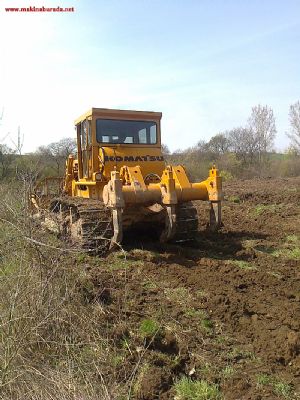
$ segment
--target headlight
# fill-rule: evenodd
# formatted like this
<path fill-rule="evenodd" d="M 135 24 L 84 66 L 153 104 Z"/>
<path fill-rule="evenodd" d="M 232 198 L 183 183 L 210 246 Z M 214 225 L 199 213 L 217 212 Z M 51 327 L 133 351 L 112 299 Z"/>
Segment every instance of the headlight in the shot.
<path fill-rule="evenodd" d="M 97 173 L 96 172 L 94 176 L 96 181 L 101 181 L 102 179 L 102 173 L 98 172 Z"/>

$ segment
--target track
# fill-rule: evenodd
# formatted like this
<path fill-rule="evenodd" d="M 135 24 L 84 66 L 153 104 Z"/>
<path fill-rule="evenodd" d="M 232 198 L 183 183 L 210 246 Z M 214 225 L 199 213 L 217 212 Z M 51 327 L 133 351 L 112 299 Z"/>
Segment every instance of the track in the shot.
<path fill-rule="evenodd" d="M 50 210 L 51 214 L 57 214 L 57 219 L 60 227 L 59 229 L 62 239 L 68 240 L 74 245 L 76 245 L 82 249 L 86 250 L 92 254 L 102 255 L 108 251 L 110 244 L 110 240 L 113 235 L 113 231 L 111 213 L 100 201 L 80 198 L 70 198 L 66 197 L 53 200 L 50 205 Z"/>
<path fill-rule="evenodd" d="M 189 202 L 178 205 L 176 208 L 177 219 L 176 224 L 176 232 L 175 236 L 172 240 L 173 242 L 177 242 L 190 241 L 194 239 L 198 231 L 198 217 L 197 210 L 190 201 Z"/>

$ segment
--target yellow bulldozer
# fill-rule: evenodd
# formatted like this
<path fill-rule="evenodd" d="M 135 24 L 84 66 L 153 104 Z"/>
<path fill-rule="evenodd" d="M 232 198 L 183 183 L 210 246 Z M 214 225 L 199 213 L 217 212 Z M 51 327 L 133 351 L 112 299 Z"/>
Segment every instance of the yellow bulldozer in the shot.
<path fill-rule="evenodd" d="M 160 242 L 193 240 L 198 228 L 197 209 L 192 205 L 192 200 L 201 200 L 210 202 L 209 225 L 212 230 L 216 230 L 221 224 L 222 181 L 216 168 L 211 168 L 207 179 L 201 182 L 191 183 L 183 165 L 171 166 L 166 164 L 162 151 L 161 140 L 161 113 L 155 112 L 120 110 L 99 108 L 92 108 L 75 121 L 77 137 L 77 156 L 69 155 L 67 160 L 64 178 L 46 178 L 37 184 L 31 196 L 31 203 L 35 212 L 48 226 L 55 226 L 61 237 L 93 253 L 103 253 L 121 244 L 126 231 L 133 227 L 156 230 Z M 54 183 L 58 184 L 60 191 L 53 191 Z"/>

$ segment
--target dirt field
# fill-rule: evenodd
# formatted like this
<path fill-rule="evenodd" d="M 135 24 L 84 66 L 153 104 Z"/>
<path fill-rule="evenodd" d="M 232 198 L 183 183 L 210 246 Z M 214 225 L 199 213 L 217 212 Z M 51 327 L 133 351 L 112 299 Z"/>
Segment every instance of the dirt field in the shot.
<path fill-rule="evenodd" d="M 93 280 L 94 289 L 86 295 L 97 299 L 103 307 L 103 329 L 114 345 L 115 351 L 111 356 L 114 361 L 114 379 L 121 384 L 125 384 L 132 398 L 143 400 L 182 398 L 174 386 L 184 374 L 195 380 L 203 380 L 218 387 L 218 395 L 227 400 L 256 399 L 299 398 L 300 383 L 300 178 L 288 179 L 243 181 L 225 184 L 225 199 L 223 207 L 224 228 L 217 235 L 205 232 L 207 211 L 200 202 L 196 203 L 200 217 L 200 232 L 196 242 L 190 246 L 159 245 L 152 242 L 125 245 L 127 253 L 126 261 L 121 253 L 109 256 L 100 270 L 98 265 L 87 265 Z M 113 373 L 108 367 L 107 374 Z"/>

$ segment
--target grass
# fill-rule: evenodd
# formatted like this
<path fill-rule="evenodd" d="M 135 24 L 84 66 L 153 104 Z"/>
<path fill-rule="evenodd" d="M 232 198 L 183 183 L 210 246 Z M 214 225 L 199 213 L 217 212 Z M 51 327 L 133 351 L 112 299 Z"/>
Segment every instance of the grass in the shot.
<path fill-rule="evenodd" d="M 240 199 L 238 196 L 229 196 L 228 199 L 228 201 L 235 203 L 240 203 L 241 200 Z"/>
<path fill-rule="evenodd" d="M 300 247 L 296 247 L 293 249 L 284 249 L 276 250 L 271 254 L 275 257 L 282 257 L 287 259 L 296 260 L 300 260 Z"/>
<path fill-rule="evenodd" d="M 292 399 L 293 389 L 292 385 L 282 381 L 280 381 L 275 377 L 271 375 L 267 374 L 258 374 L 256 378 L 256 382 L 258 387 L 268 386 L 272 386 L 272 388 L 274 392 L 277 396 L 280 396 L 286 399 Z"/>
<path fill-rule="evenodd" d="M 278 395 L 283 397 L 286 399 L 290 399 L 292 394 L 292 386 L 289 384 L 282 382 L 275 382 L 273 385 L 273 389 L 276 395 Z"/>
<path fill-rule="evenodd" d="M 186 310 L 184 314 L 185 316 L 191 318 L 195 318 L 199 319 L 201 328 L 208 332 L 212 331 L 213 327 L 214 326 L 212 321 L 208 318 L 204 310 L 197 310 L 194 308 L 190 308 Z"/>
<path fill-rule="evenodd" d="M 221 375 L 225 378 L 223 379 L 227 379 L 231 377 L 235 372 L 235 370 L 232 366 L 228 365 L 221 371 Z"/>
<path fill-rule="evenodd" d="M 258 387 L 265 386 L 271 384 L 272 380 L 272 377 L 270 375 L 266 374 L 258 374 L 256 378 L 256 382 Z"/>
<path fill-rule="evenodd" d="M 241 349 L 237 347 L 236 347 L 232 349 L 232 351 L 227 354 L 227 359 L 233 361 L 231 360 L 244 359 L 248 359 L 253 361 L 257 360 L 257 358 L 255 354 L 253 352 Z"/>
<path fill-rule="evenodd" d="M 111 271 L 112 270 L 120 270 L 132 268 L 142 267 L 144 265 L 143 264 L 142 260 L 133 260 L 129 258 L 128 257 L 128 253 L 127 253 L 123 251 L 118 251 L 120 252 L 115 252 L 111 254 L 108 258 L 109 263 Z"/>
<path fill-rule="evenodd" d="M 283 243 L 281 248 L 277 249 L 273 247 L 261 246 L 256 246 L 256 250 L 257 250 L 264 253 L 269 254 L 275 257 L 280 257 L 293 260 L 300 260 L 300 240 L 298 235 L 292 234 L 294 235 L 290 235 L 286 236 L 285 240 Z"/>
<path fill-rule="evenodd" d="M 253 211 L 253 214 L 257 216 L 258 216 L 266 212 L 276 212 L 280 206 L 281 205 L 271 204 L 265 205 L 261 204 L 261 205 L 256 206 Z"/>
<path fill-rule="evenodd" d="M 201 323 L 201 327 L 208 332 L 212 331 L 213 327 L 213 323 L 209 318 L 205 318 L 203 319 L 202 319 Z"/>
<path fill-rule="evenodd" d="M 155 336 L 160 330 L 161 329 L 159 324 L 154 320 L 150 319 L 145 319 L 141 321 L 139 328 L 139 333 L 142 338 L 151 338 Z"/>
<path fill-rule="evenodd" d="M 250 263 L 246 261 L 240 260 L 230 260 L 231 264 L 232 263 L 241 269 L 246 270 L 256 270 L 257 268 Z"/>
<path fill-rule="evenodd" d="M 178 400 L 220 400 L 222 397 L 218 385 L 215 384 L 211 384 L 204 380 L 196 380 L 194 381 L 186 377 L 182 377 L 174 386 L 175 392 L 176 394 L 175 399 Z"/>
<path fill-rule="evenodd" d="M 295 235 L 290 235 L 286 236 L 286 240 L 287 242 L 296 243 L 300 241 L 300 237 L 298 237 L 298 236 L 294 234 Z"/>
<path fill-rule="evenodd" d="M 184 287 L 178 287 L 176 288 L 165 288 L 164 292 L 166 296 L 169 300 L 178 304 L 187 308 L 192 299 L 192 296 L 188 289 Z"/>

